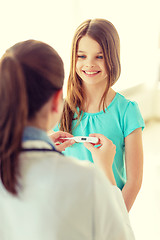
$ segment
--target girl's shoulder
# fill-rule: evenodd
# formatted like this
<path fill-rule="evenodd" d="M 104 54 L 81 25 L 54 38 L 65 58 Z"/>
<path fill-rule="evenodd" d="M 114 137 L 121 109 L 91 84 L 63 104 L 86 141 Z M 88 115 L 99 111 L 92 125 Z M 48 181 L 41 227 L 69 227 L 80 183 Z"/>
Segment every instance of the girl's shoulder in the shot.
<path fill-rule="evenodd" d="M 120 111 L 122 116 L 127 119 L 129 119 L 130 118 L 133 122 L 134 120 L 135 119 L 139 119 L 143 124 L 141 125 L 144 125 L 144 123 L 139 107 L 137 102 L 126 98 L 126 97 L 119 93 L 117 93 L 118 95 L 118 102 L 117 100 L 119 107 L 118 105 L 119 111 Z"/>
<path fill-rule="evenodd" d="M 123 118 L 127 116 L 130 116 L 130 118 L 135 118 L 135 116 L 139 116 L 141 119 L 141 113 L 138 105 L 136 101 L 131 100 L 127 98 L 121 94 L 120 93 L 116 93 L 116 102 L 115 100 L 114 109 L 115 107 L 116 111 L 118 111 L 120 116 Z"/>
<path fill-rule="evenodd" d="M 120 108 L 125 109 L 125 107 L 127 111 L 127 108 L 133 108 L 131 107 L 135 108 L 139 107 L 138 106 L 137 102 L 129 99 L 127 98 L 123 95 L 117 92 L 116 95 L 116 100 L 118 101 L 115 101 L 115 105 L 116 103 Z"/>
<path fill-rule="evenodd" d="M 119 102 L 121 103 L 121 101 L 124 105 L 124 103 L 127 104 L 130 102 L 134 102 L 129 99 L 125 97 L 125 96 L 118 92 L 116 92 L 116 96 Z"/>

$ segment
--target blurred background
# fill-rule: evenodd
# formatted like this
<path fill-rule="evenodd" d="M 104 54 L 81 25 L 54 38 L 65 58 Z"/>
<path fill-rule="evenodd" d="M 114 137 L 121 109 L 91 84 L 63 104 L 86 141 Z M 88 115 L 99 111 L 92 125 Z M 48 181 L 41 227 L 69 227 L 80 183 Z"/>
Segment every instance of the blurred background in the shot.
<path fill-rule="evenodd" d="M 69 71 L 70 61 L 71 41 L 76 28 L 83 21 L 89 18 L 104 18 L 112 22 L 115 26 L 120 36 L 121 44 L 121 60 L 122 70 L 121 77 L 115 85 L 114 89 L 132 100 L 137 101 L 146 124 L 143 134 L 144 150 L 144 178 L 142 187 L 135 203 L 130 213 L 130 217 L 133 229 L 137 240 L 142 239 L 152 239 L 156 240 L 160 239 L 160 228 L 158 224 L 160 212 L 160 149 L 159 145 L 160 125 L 160 33 L 160 4 L 159 0 L 120 0 L 61 0 L 57 1 L 51 0 L 30 0 L 26 1 L 20 0 L 0 0 L 0 57 L 6 49 L 17 42 L 29 39 L 34 39 L 44 41 L 54 47 L 62 57 L 65 67 L 64 97 L 66 93 L 66 84 Z"/>

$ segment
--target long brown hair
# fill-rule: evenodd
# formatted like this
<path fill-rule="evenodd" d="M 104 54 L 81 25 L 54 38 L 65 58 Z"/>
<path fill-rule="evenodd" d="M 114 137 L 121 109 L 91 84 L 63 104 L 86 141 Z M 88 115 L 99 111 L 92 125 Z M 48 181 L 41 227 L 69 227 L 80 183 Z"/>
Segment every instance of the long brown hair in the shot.
<path fill-rule="evenodd" d="M 70 68 L 70 72 L 67 85 L 67 95 L 65 100 L 63 114 L 60 123 L 60 130 L 66 131 L 72 133 L 72 122 L 75 112 L 77 115 L 78 122 L 80 121 L 82 110 L 84 105 L 85 93 L 82 86 L 82 81 L 76 72 L 76 66 L 78 43 L 81 38 L 86 35 L 98 42 L 102 49 L 105 61 L 107 73 L 108 73 L 108 81 L 106 81 L 106 88 L 102 97 L 99 104 L 99 108 L 103 103 L 103 111 L 105 111 L 105 104 L 108 90 L 118 79 L 120 75 L 121 70 L 120 59 L 120 40 L 117 31 L 112 23 L 104 19 L 95 19 L 93 20 L 89 19 L 82 23 L 77 29 L 73 38 L 72 45 L 71 64 Z M 77 112 L 77 107 L 79 108 Z"/>
<path fill-rule="evenodd" d="M 0 175 L 3 185 L 10 193 L 15 194 L 17 193 L 19 169 L 18 155 L 21 149 L 21 142 L 23 130 L 28 119 L 33 119 L 35 115 L 56 91 L 63 87 L 64 73 L 63 63 L 57 52 L 50 46 L 42 42 L 31 40 L 22 42 L 18 43 L 9 49 L 5 53 L 0 61 L 0 104 L 1 102 L 0 111 Z"/>

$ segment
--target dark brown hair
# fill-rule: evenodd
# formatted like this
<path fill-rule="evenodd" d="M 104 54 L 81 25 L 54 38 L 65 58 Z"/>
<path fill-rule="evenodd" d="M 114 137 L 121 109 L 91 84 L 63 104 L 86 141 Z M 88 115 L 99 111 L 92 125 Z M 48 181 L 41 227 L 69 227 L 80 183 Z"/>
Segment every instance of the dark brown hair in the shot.
<path fill-rule="evenodd" d="M 77 75 L 76 70 L 77 50 L 79 41 L 82 37 L 87 35 L 97 42 L 101 46 L 103 53 L 107 71 L 108 75 L 108 81 L 106 81 L 106 88 L 99 104 L 99 108 L 103 102 L 103 111 L 105 111 L 105 102 L 108 90 L 118 79 L 120 75 L 121 70 L 120 59 L 120 41 L 119 36 L 116 29 L 112 23 L 104 19 L 95 19 L 93 20 L 89 19 L 82 23 L 77 29 L 74 36 L 72 44 L 71 64 L 69 77 L 67 85 L 67 94 L 66 99 L 64 104 L 64 108 L 60 124 L 60 130 L 66 131 L 72 133 L 72 121 L 75 112 L 79 121 L 85 100 L 85 93 L 82 86 L 82 82 L 81 78 Z M 77 106 L 80 109 L 77 112 Z"/>
<path fill-rule="evenodd" d="M 18 179 L 18 155 L 21 149 L 21 142 L 23 130 L 28 119 L 33 119 L 35 115 L 54 93 L 62 88 L 64 79 L 64 72 L 63 63 L 57 52 L 50 46 L 42 42 L 34 40 L 29 40 L 22 42 L 16 44 L 7 50 L 0 61 L 0 101 L 1 105 L 0 110 L 0 175 L 3 185 L 10 193 L 15 194 L 17 193 Z"/>

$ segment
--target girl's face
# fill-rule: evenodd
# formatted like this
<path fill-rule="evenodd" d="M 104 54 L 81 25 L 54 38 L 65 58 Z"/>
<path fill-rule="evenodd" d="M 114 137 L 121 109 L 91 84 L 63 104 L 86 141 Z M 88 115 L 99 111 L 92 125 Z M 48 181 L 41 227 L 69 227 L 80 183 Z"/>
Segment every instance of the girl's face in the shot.
<path fill-rule="evenodd" d="M 96 84 L 102 82 L 106 85 L 107 75 L 106 67 L 102 49 L 100 45 L 94 40 L 91 37 L 87 36 L 83 36 L 79 41 L 77 52 L 76 61 L 76 72 L 84 82 L 84 83 L 89 84 Z"/>

